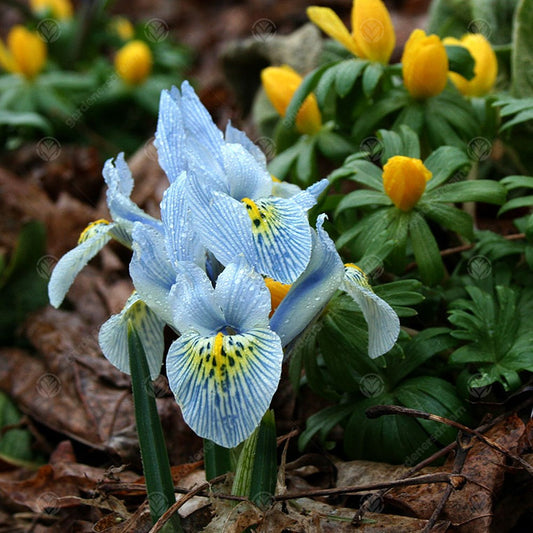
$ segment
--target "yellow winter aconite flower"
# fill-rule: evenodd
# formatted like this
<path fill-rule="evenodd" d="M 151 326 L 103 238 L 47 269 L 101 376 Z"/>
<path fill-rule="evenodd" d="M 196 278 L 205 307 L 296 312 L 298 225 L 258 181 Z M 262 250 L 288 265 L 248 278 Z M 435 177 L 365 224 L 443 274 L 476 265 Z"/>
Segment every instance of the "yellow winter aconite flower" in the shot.
<path fill-rule="evenodd" d="M 16 25 L 9 32 L 7 38 L 7 48 L 0 40 L 0 65 L 8 72 L 20 74 L 29 80 L 33 79 L 42 69 L 45 65 L 47 54 L 46 46 L 42 39 L 36 34 L 26 29 L 24 26 Z"/>
<path fill-rule="evenodd" d="M 280 67 L 268 67 L 262 71 L 261 76 L 262 83 L 268 98 L 276 110 L 281 116 L 285 116 L 287 108 L 295 92 L 302 82 L 302 78 L 298 73 L 288 66 Z M 314 134 L 318 132 L 322 125 L 321 116 L 315 96 L 311 94 L 306 98 L 297 115 L 295 123 L 297 128 L 300 133 L 309 134 Z"/>
<path fill-rule="evenodd" d="M 127 41 L 133 38 L 134 34 L 134 28 L 131 22 L 125 17 L 121 16 L 117 16 L 112 19 L 111 24 L 111 28 L 123 41 Z"/>
<path fill-rule="evenodd" d="M 395 34 L 389 12 L 381 0 L 354 0 L 351 14 L 352 30 L 351 34 L 340 19 L 332 9 L 324 7 L 312 6 L 307 9 L 307 14 L 310 20 L 332 38 L 336 40 L 356 56 L 376 62 L 387 64 L 389 60 L 395 45 Z"/>
<path fill-rule="evenodd" d="M 49 13 L 52 16 L 60 20 L 64 20 L 72 18 L 73 8 L 70 0 L 30 0 L 30 6 L 32 11 L 39 15 L 45 15 Z"/>
<path fill-rule="evenodd" d="M 447 81 L 449 64 L 444 45 L 437 35 L 428 35 L 422 30 L 416 29 L 412 33 L 405 45 L 402 57 L 402 64 L 404 84 L 409 92 L 414 98 L 423 99 L 438 95 L 444 90 Z"/>
<path fill-rule="evenodd" d="M 392 156 L 383 167 L 383 183 L 385 191 L 396 207 L 403 211 L 410 211 L 419 200 L 425 189 L 427 181 L 432 177 L 432 173 L 426 168 L 420 159 L 402 156 Z"/>
<path fill-rule="evenodd" d="M 475 61 L 474 72 L 474 76 L 470 81 L 459 74 L 454 72 L 449 72 L 449 77 L 461 93 L 467 96 L 482 96 L 489 92 L 492 88 L 496 79 L 498 66 L 496 56 L 489 42 L 483 35 L 470 33 L 463 36 L 460 40 L 450 37 L 443 39 L 444 44 L 463 46 L 469 51 Z"/>
<path fill-rule="evenodd" d="M 127 84 L 134 85 L 139 85 L 143 83 L 150 74 L 152 66 L 152 54 L 147 44 L 139 40 L 133 40 L 122 47 L 117 53 L 115 57 L 115 66 L 116 70 L 120 76 Z"/>

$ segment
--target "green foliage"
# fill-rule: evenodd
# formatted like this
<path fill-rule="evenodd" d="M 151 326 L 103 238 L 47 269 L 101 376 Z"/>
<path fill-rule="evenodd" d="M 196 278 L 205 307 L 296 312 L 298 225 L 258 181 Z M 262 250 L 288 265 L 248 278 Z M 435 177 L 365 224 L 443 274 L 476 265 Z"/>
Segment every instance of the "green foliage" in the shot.
<path fill-rule="evenodd" d="M 34 468 L 41 460 L 40 456 L 35 453 L 32 447 L 33 443 L 33 438 L 29 429 L 21 427 L 16 427 L 21 421 L 22 415 L 9 397 L 0 391 L 0 429 L 2 433 L 0 440 L 0 459 L 11 464 L 28 468 Z"/>
<path fill-rule="evenodd" d="M 14 251 L 8 263 L 3 259 L 0 265 L 0 340 L 4 343 L 10 343 L 15 340 L 17 328 L 24 320 L 29 313 L 48 304 L 47 285 L 53 258 L 45 254 L 45 228 L 40 222 L 31 222 L 24 226 L 21 231 Z"/>

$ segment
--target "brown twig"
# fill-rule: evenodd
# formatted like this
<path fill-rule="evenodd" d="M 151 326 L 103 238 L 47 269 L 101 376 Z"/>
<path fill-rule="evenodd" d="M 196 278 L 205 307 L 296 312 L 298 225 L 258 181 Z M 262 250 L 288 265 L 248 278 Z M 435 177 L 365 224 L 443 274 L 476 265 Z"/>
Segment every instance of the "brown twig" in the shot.
<path fill-rule="evenodd" d="M 367 409 L 366 414 L 368 418 L 377 418 L 384 415 L 402 415 L 429 420 L 445 424 L 474 436 L 479 440 L 488 446 L 512 459 L 520 464 L 529 474 L 533 475 L 533 467 L 523 459 L 497 443 L 489 439 L 477 430 L 469 428 L 460 423 L 447 418 L 413 409 L 405 408 L 400 406 L 386 405 L 379 405 Z"/>

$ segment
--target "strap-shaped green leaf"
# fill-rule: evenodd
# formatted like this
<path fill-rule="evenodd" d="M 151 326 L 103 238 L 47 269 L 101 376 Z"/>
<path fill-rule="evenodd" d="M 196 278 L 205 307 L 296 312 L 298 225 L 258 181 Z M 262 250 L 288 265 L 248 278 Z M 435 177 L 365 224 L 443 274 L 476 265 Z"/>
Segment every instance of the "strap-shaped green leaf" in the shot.
<path fill-rule="evenodd" d="M 157 410 L 154 395 L 150 394 L 147 386 L 150 382 L 150 374 L 143 346 L 137 333 L 130 320 L 128 326 L 128 343 L 134 406 L 137 429 L 149 503 L 152 520 L 154 524 L 175 501 L 174 490 L 168 457 L 163 435 L 161 424 Z M 182 531 L 178 515 L 174 515 L 167 523 L 168 531 L 178 532 Z"/>

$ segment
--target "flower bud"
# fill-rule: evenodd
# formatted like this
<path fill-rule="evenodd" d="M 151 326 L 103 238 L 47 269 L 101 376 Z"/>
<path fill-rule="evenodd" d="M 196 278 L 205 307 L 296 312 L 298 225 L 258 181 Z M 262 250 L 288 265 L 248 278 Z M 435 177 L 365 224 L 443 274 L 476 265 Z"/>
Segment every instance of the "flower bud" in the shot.
<path fill-rule="evenodd" d="M 386 193 L 398 209 L 406 212 L 411 210 L 419 200 L 425 189 L 427 181 L 432 177 L 432 173 L 426 168 L 420 159 L 401 156 L 392 156 L 383 167 L 383 184 Z"/>
<path fill-rule="evenodd" d="M 405 45 L 402 60 L 403 75 L 404 85 L 412 96 L 417 99 L 423 99 L 438 95 L 443 91 L 446 85 L 449 65 L 445 48 L 438 36 L 434 35 L 427 36 L 423 30 L 415 29 Z"/>
<path fill-rule="evenodd" d="M 14 73 L 19 73 L 29 80 L 33 79 L 43 68 L 45 64 L 47 54 L 46 45 L 38 35 L 26 29 L 24 26 L 16 25 L 9 32 L 7 38 L 7 49 L 1 41 L 0 44 L 0 64 L 6 71 Z"/>
<path fill-rule="evenodd" d="M 122 79 L 129 85 L 139 85 L 143 83 L 150 74 L 152 66 L 152 54 L 149 47 L 143 41 L 137 40 L 133 40 L 128 43 L 119 50 L 115 57 L 115 66 L 116 70 Z"/>
<path fill-rule="evenodd" d="M 116 16 L 111 20 L 110 25 L 112 31 L 123 41 L 127 41 L 133 38 L 135 32 L 132 24 L 126 17 L 120 16 Z"/>
<path fill-rule="evenodd" d="M 287 66 L 281 67 L 269 67 L 263 70 L 261 74 L 262 83 L 268 98 L 276 110 L 281 116 L 285 116 L 287 108 L 294 94 L 302 82 L 302 77 L 291 68 Z M 322 125 L 321 116 L 315 96 L 311 93 L 304 101 L 296 117 L 296 127 L 300 133 L 307 134 L 314 134 L 318 132 Z"/>
<path fill-rule="evenodd" d="M 444 44 L 456 45 L 465 47 L 470 53 L 475 61 L 474 72 L 474 77 L 468 80 L 459 74 L 451 71 L 448 75 L 454 84 L 463 95 L 470 96 L 482 96 L 489 92 L 493 86 L 496 79 L 498 66 L 496 56 L 488 40 L 482 34 L 465 34 L 461 40 L 449 37 L 443 40 Z"/>

